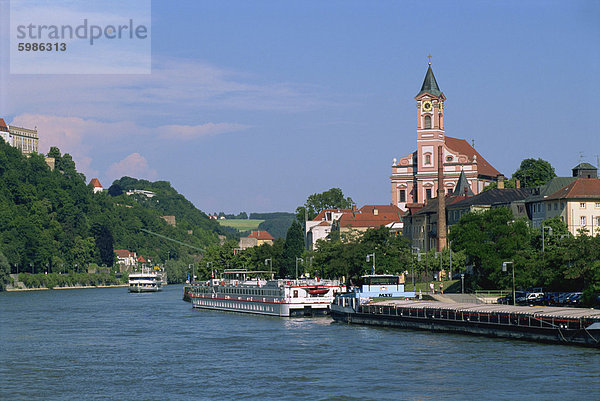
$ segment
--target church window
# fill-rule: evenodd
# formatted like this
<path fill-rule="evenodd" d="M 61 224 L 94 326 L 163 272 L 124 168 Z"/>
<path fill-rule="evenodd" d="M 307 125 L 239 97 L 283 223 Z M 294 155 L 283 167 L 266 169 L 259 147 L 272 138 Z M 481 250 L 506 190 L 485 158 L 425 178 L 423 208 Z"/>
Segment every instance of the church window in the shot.
<path fill-rule="evenodd" d="M 447 156 L 446 160 L 447 162 L 451 162 L 453 161 L 453 157 L 451 156 Z"/>
<path fill-rule="evenodd" d="M 431 165 L 431 156 L 430 154 L 426 154 L 425 157 L 425 164 L 429 165 L 430 163 Z"/>
<path fill-rule="evenodd" d="M 431 116 L 427 115 L 424 118 L 424 128 L 427 129 L 431 129 Z"/>
<path fill-rule="evenodd" d="M 430 188 L 427 188 L 426 191 L 426 199 L 431 199 L 432 195 L 432 193 Z"/>
<path fill-rule="evenodd" d="M 406 191 L 404 190 L 400 190 L 400 202 L 405 202 L 406 200 Z"/>

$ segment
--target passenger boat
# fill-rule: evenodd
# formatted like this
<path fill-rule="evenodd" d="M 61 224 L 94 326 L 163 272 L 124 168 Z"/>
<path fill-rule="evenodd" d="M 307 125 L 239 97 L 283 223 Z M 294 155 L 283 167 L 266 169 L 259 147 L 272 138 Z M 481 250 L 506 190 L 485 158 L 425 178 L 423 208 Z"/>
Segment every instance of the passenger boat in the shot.
<path fill-rule="evenodd" d="M 496 305 L 394 300 L 360 303 L 358 299 L 344 294 L 336 297 L 331 307 L 331 314 L 334 320 L 349 323 L 414 329 L 526 340 L 532 341 L 600 347 L 600 311 L 593 309 L 560 307 Z"/>
<path fill-rule="evenodd" d="M 134 292 L 138 293 L 147 292 L 156 292 L 162 290 L 162 275 L 160 271 L 152 270 L 149 268 L 143 268 L 141 272 L 133 272 L 129 274 L 129 292 Z"/>
<path fill-rule="evenodd" d="M 191 299 L 194 308 L 239 312 L 287 317 L 327 315 L 336 293 L 341 292 L 343 288 L 338 281 L 331 280 L 305 279 L 296 280 L 288 279 L 268 279 L 261 278 L 260 274 L 269 273 L 244 270 L 229 270 L 224 271 L 220 279 L 213 278 L 202 284 L 192 284 Z"/>

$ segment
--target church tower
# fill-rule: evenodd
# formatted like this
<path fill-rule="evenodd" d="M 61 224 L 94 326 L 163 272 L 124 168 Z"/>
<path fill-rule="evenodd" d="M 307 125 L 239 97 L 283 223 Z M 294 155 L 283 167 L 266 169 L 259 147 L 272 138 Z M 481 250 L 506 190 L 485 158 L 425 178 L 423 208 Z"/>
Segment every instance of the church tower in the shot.
<path fill-rule="evenodd" d="M 462 174 L 461 189 L 465 184 L 473 190 L 469 194 L 479 194 L 490 182 L 495 182 L 500 173 L 465 140 L 447 136 L 445 132 L 444 107 L 446 99 L 437 82 L 430 61 L 420 90 L 415 97 L 417 112 L 416 126 L 417 136 L 417 150 L 399 159 L 394 158 L 392 164 L 392 174 L 390 178 L 392 186 L 392 203 L 405 211 L 411 208 L 422 207 L 430 199 L 454 192 Z"/>
<path fill-rule="evenodd" d="M 445 136 L 444 127 L 444 102 L 446 98 L 437 83 L 431 67 L 430 60 L 428 67 L 421 89 L 415 98 L 417 102 L 417 152 L 416 159 L 417 169 L 420 173 L 428 175 L 433 175 L 437 174 L 438 165 L 443 163 L 443 160 L 438 160 L 438 148 L 444 145 Z M 415 202 L 423 202 L 426 200 L 437 196 L 437 180 L 430 180 L 424 181 L 418 180 L 422 182 L 415 182 L 413 188 L 414 193 L 413 198 Z"/>

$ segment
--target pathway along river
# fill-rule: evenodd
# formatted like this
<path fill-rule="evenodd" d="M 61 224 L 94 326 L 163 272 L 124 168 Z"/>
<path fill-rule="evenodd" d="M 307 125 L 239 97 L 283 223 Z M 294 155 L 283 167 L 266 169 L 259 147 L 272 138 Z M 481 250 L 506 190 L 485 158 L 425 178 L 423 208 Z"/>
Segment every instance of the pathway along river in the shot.
<path fill-rule="evenodd" d="M 354 326 L 334 323 L 328 318 L 279 318 L 196 310 L 181 300 L 182 287 L 169 285 L 161 293 L 129 294 L 126 288 L 87 289 L 0 293 L 0 400 L 114 399 L 119 400 L 405 400 L 480 400 L 487 399 L 568 400 L 600 398 L 600 351 L 586 348 L 383 328 Z"/>

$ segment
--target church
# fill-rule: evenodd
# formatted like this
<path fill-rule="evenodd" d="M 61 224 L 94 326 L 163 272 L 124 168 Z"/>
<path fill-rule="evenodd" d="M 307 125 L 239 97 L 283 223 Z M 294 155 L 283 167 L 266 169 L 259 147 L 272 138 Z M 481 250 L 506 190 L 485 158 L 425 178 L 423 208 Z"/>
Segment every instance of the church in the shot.
<path fill-rule="evenodd" d="M 413 204 L 423 204 L 438 193 L 438 180 L 439 172 L 443 171 L 442 188 L 444 194 L 465 195 L 459 192 L 469 187 L 473 194 L 479 194 L 487 184 L 496 182 L 500 173 L 479 154 L 466 140 L 445 136 L 444 117 L 444 104 L 446 97 L 437 84 L 430 62 L 421 89 L 415 98 L 417 111 L 417 149 L 412 153 L 399 159 L 393 158 L 391 181 L 392 185 L 392 203 L 405 211 Z M 466 181 L 468 186 L 460 185 Z"/>

